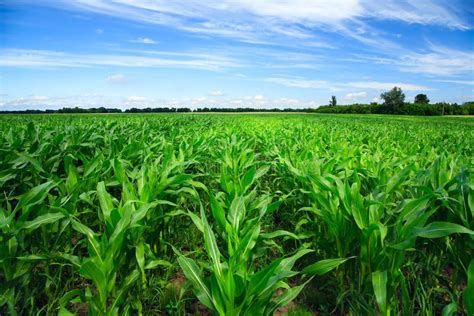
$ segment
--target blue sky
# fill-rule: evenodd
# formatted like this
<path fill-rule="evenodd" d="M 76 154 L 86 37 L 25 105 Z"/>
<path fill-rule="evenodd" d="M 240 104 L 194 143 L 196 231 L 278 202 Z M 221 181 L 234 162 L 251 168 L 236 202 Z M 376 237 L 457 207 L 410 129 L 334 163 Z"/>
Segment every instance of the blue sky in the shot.
<path fill-rule="evenodd" d="M 432 0 L 416 1 L 394 0 L 184 0 L 180 1 L 150 0 L 75 0 L 0 0 L 0 110 L 37 108 L 41 109 L 74 106 L 88 107 L 101 106 L 125 108 L 133 107 L 186 106 L 194 108 L 206 106 L 227 107 L 314 107 L 328 102 L 332 94 L 337 96 L 339 104 L 377 102 L 380 94 L 396 85 L 403 89 L 409 102 L 417 93 L 426 93 L 432 101 L 462 102 L 474 100 L 474 6 L 472 0 Z"/>

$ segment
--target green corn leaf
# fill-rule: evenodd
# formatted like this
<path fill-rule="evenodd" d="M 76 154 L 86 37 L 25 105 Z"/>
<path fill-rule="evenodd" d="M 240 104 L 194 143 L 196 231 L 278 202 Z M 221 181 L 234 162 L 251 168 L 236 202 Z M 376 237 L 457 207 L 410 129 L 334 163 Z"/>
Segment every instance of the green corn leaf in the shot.
<path fill-rule="evenodd" d="M 29 255 L 25 256 L 21 256 L 16 258 L 21 261 L 31 262 L 40 261 L 44 261 L 49 259 L 49 257 L 44 255 Z"/>
<path fill-rule="evenodd" d="M 258 225 L 254 225 L 252 229 L 248 231 L 246 235 L 243 237 L 238 250 L 238 255 L 240 256 L 240 260 L 242 260 L 246 261 L 251 252 L 251 251 L 255 246 L 260 233 L 260 224 L 256 224 Z"/>
<path fill-rule="evenodd" d="M 60 298 L 59 303 L 60 306 L 64 306 L 65 305 L 75 298 L 83 296 L 84 293 L 83 290 L 75 289 L 67 292 Z"/>
<path fill-rule="evenodd" d="M 438 238 L 447 236 L 451 234 L 457 233 L 474 235 L 474 231 L 471 230 L 463 226 L 456 224 L 448 222 L 433 222 L 418 230 L 417 236 L 425 238 Z"/>
<path fill-rule="evenodd" d="M 170 268 L 174 267 L 174 265 L 168 261 L 164 260 L 156 259 L 158 260 L 152 260 L 148 261 L 145 267 L 143 268 L 148 269 L 153 269 L 159 266 Z"/>
<path fill-rule="evenodd" d="M 387 308 L 387 271 L 376 271 L 372 273 L 372 283 L 377 303 L 380 309 L 381 314 L 384 315 L 389 315 Z"/>
<path fill-rule="evenodd" d="M 84 225 L 78 221 L 74 219 L 72 219 L 71 224 L 72 228 L 77 231 L 85 235 L 89 238 L 94 238 L 94 237 L 96 234 L 88 227 Z"/>
<path fill-rule="evenodd" d="M 258 272 L 252 275 L 249 285 L 249 295 L 265 294 L 262 292 L 268 285 L 269 279 L 275 275 L 275 271 L 278 267 L 283 259 L 284 258 L 280 258 L 275 260 L 269 265 L 264 268 Z"/>
<path fill-rule="evenodd" d="M 204 233 L 204 229 L 203 227 L 202 220 L 197 215 L 190 211 L 189 211 L 185 214 L 189 217 L 190 217 L 194 224 L 198 229 L 200 231 L 203 233 Z"/>
<path fill-rule="evenodd" d="M 61 305 L 59 312 L 58 311 L 58 316 L 73 316 L 76 315 L 72 313 L 64 307 L 62 306 Z"/>
<path fill-rule="evenodd" d="M 352 257 L 348 258 L 341 258 L 327 259 L 321 260 L 315 263 L 310 265 L 303 269 L 303 273 L 305 274 L 316 275 L 322 275 L 336 268 L 348 260 L 355 257 Z"/>
<path fill-rule="evenodd" d="M 94 174 L 101 164 L 104 159 L 104 155 L 100 154 L 98 155 L 90 161 L 85 164 L 84 171 L 84 178 L 86 178 L 90 175 Z"/>
<path fill-rule="evenodd" d="M 110 222 L 110 215 L 113 208 L 114 208 L 112 199 L 111 197 L 106 190 L 105 183 L 102 181 L 97 184 L 97 194 L 104 219 L 105 220 L 109 222 Z"/>
<path fill-rule="evenodd" d="M 213 308 L 212 298 L 211 294 L 202 277 L 201 272 L 195 262 L 191 259 L 185 257 L 175 250 L 178 257 L 177 261 L 186 277 L 193 285 L 194 290 L 197 297 L 202 304 L 211 309 Z"/>
<path fill-rule="evenodd" d="M 410 173 L 413 168 L 413 164 L 410 164 L 401 171 L 397 173 L 392 177 L 391 177 L 387 183 L 386 190 L 385 190 L 387 194 L 389 194 L 396 190 L 406 179 L 407 177 Z"/>
<path fill-rule="evenodd" d="M 143 243 L 139 243 L 136 247 L 135 255 L 137 262 L 139 268 L 142 276 L 142 282 L 146 281 L 145 280 L 145 254 L 144 245 Z"/>
<path fill-rule="evenodd" d="M 73 229 L 87 236 L 88 241 L 90 249 L 94 253 L 94 257 L 101 258 L 102 254 L 101 253 L 101 247 L 99 243 L 95 237 L 96 235 L 91 229 L 74 219 L 71 221 L 71 225 Z"/>
<path fill-rule="evenodd" d="M 456 314 L 458 310 L 458 306 L 457 306 L 456 302 L 452 302 L 444 307 L 442 311 L 442 316 L 451 316 Z"/>
<path fill-rule="evenodd" d="M 474 218 L 474 191 L 473 189 L 469 189 L 468 198 L 468 204 L 471 214 L 472 218 Z"/>
<path fill-rule="evenodd" d="M 26 153 L 17 153 L 18 157 L 19 158 L 14 161 L 17 164 L 29 163 L 33 166 L 36 171 L 40 172 L 44 172 L 44 170 L 41 165 L 41 164 L 38 160 L 34 158 L 30 155 Z"/>
<path fill-rule="evenodd" d="M 284 236 L 287 237 L 289 237 L 295 239 L 299 239 L 299 237 L 293 233 L 283 230 L 277 230 L 270 233 L 266 233 L 260 234 L 260 237 L 263 238 L 267 239 L 271 239 Z"/>
<path fill-rule="evenodd" d="M 78 173 L 77 168 L 75 167 L 73 162 L 70 156 L 69 156 L 64 159 L 65 167 L 65 168 L 67 172 L 66 185 L 68 192 L 72 192 L 73 188 L 77 184 L 79 176 Z"/>
<path fill-rule="evenodd" d="M 313 251 L 315 250 L 307 249 L 300 249 L 302 250 L 298 250 L 295 254 L 290 257 L 283 259 L 279 265 L 277 269 L 277 271 L 290 271 L 293 267 L 297 260 L 309 253 L 315 252 Z"/>
<path fill-rule="evenodd" d="M 422 197 L 412 200 L 411 200 L 404 205 L 401 214 L 400 213 L 401 218 L 411 221 L 411 217 L 417 218 L 419 214 L 425 210 L 427 208 L 429 201 L 432 198 L 428 195 Z"/>
<path fill-rule="evenodd" d="M 255 166 L 253 166 L 249 169 L 248 169 L 244 176 L 242 180 L 242 187 L 244 193 L 252 184 L 254 180 L 254 175 L 255 177 L 256 170 Z"/>
<path fill-rule="evenodd" d="M 244 219 L 245 213 L 245 205 L 243 197 L 239 196 L 236 196 L 233 200 L 228 211 L 228 218 L 230 223 L 235 231 L 239 231 L 240 222 L 243 217 Z"/>
<path fill-rule="evenodd" d="M 464 291 L 463 296 L 463 300 L 467 310 L 469 316 L 470 315 L 474 315 L 474 259 L 472 259 L 467 270 L 467 286 Z"/>
<path fill-rule="evenodd" d="M 207 221 L 206 215 L 203 208 L 201 208 L 201 216 L 204 232 L 204 244 L 208 255 L 211 259 L 213 264 L 212 268 L 219 278 L 223 277 L 222 271 L 222 267 L 220 259 L 221 254 L 218 248 L 214 233 Z"/>
<path fill-rule="evenodd" d="M 222 232 L 226 231 L 226 226 L 227 222 L 224 209 L 223 208 L 220 203 L 216 200 L 215 196 L 211 192 L 209 193 L 211 210 L 213 216 Z"/>
<path fill-rule="evenodd" d="M 33 220 L 25 222 L 23 226 L 22 227 L 23 229 L 31 231 L 36 229 L 44 225 L 48 224 L 53 223 L 65 217 L 64 214 L 60 213 L 50 213 L 43 215 L 39 216 Z"/>
<path fill-rule="evenodd" d="M 301 292 L 304 288 L 312 279 L 313 278 L 310 278 L 304 283 L 298 286 L 293 287 L 287 290 L 282 294 L 275 299 L 274 304 L 269 312 L 269 315 L 273 315 L 274 311 L 279 308 L 287 305 L 293 301 Z"/>
<path fill-rule="evenodd" d="M 123 283 L 122 282 L 121 287 L 115 300 L 109 310 L 113 311 L 115 311 L 110 314 L 117 314 L 118 307 L 122 302 L 124 298 L 125 294 L 128 290 L 128 288 L 134 284 L 139 278 L 140 274 L 137 270 L 133 270 L 125 279 Z"/>
<path fill-rule="evenodd" d="M 15 256 L 18 248 L 18 242 L 17 238 L 13 236 L 13 237 L 10 238 L 7 243 L 8 247 L 8 255 L 12 257 Z"/>
<path fill-rule="evenodd" d="M 19 208 L 30 207 L 38 204 L 43 202 L 44 198 L 45 199 L 49 192 L 55 185 L 53 181 L 48 181 L 31 189 L 30 191 L 21 196 L 21 197 L 17 206 L 17 208 Z"/>
<path fill-rule="evenodd" d="M 93 281 L 96 287 L 99 292 L 100 301 L 104 306 L 107 299 L 107 283 L 105 275 L 101 269 L 94 261 L 89 259 L 83 262 L 79 271 L 81 275 Z"/>
<path fill-rule="evenodd" d="M 351 209 L 350 209 L 355 222 L 359 228 L 359 229 L 363 230 L 363 229 L 368 227 L 369 218 L 368 217 L 368 212 L 364 206 L 363 201 L 363 199 L 359 191 L 359 190 L 358 186 L 354 184 L 351 188 L 351 199 L 352 203 L 351 205 Z"/>

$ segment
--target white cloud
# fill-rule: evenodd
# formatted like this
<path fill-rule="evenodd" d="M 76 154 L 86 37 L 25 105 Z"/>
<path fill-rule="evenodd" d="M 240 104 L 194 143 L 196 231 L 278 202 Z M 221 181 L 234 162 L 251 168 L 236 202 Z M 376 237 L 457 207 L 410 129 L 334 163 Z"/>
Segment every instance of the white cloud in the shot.
<path fill-rule="evenodd" d="M 104 33 L 104 30 L 100 28 L 97 28 L 95 31 L 96 33 L 100 35 Z"/>
<path fill-rule="evenodd" d="M 210 95 L 213 96 L 222 96 L 224 95 L 222 91 L 220 90 L 217 90 L 210 92 Z"/>
<path fill-rule="evenodd" d="M 32 95 L 31 100 L 36 101 L 44 101 L 49 99 L 49 97 L 47 96 L 33 96 Z"/>
<path fill-rule="evenodd" d="M 160 57 L 151 57 L 142 53 L 138 53 L 133 55 L 112 55 L 72 54 L 63 52 L 40 50 L 14 49 L 5 49 L 0 51 L 0 66 L 11 67 L 22 67 L 57 68 L 61 67 L 74 68 L 79 68 L 83 67 L 88 68 L 100 66 L 134 67 L 139 68 L 158 68 L 162 67 L 177 68 L 186 68 L 199 69 L 211 71 L 219 71 L 230 68 L 237 68 L 243 66 L 235 60 L 224 56 L 206 54 L 179 54 L 171 52 L 161 52 Z"/>
<path fill-rule="evenodd" d="M 255 97 L 254 95 L 254 100 L 260 102 L 265 100 L 265 97 L 262 95 L 256 95 Z"/>
<path fill-rule="evenodd" d="M 289 87 L 309 89 L 321 89 L 326 88 L 328 87 L 328 83 L 327 81 L 317 80 L 310 80 L 302 78 L 280 77 L 272 77 L 270 78 L 266 78 L 265 81 L 282 85 Z"/>
<path fill-rule="evenodd" d="M 410 91 L 429 91 L 433 89 L 423 86 L 407 83 L 399 83 L 401 82 L 395 83 L 388 82 L 368 81 L 360 82 L 352 82 L 347 84 L 347 86 L 355 88 L 365 89 L 384 90 L 389 90 L 395 87 L 399 87 L 403 90 Z"/>
<path fill-rule="evenodd" d="M 451 83 L 463 85 L 470 85 L 474 86 L 474 81 L 470 80 L 443 80 L 439 79 L 441 80 L 434 80 L 432 81 L 440 82 Z"/>
<path fill-rule="evenodd" d="M 121 74 L 114 74 L 116 75 L 111 75 L 106 78 L 106 81 L 110 83 L 126 83 L 127 81 L 125 76 Z"/>
<path fill-rule="evenodd" d="M 399 83 L 385 82 L 371 81 L 351 82 L 347 83 L 341 82 L 331 82 L 320 80 L 315 80 L 297 77 L 293 78 L 289 77 L 274 77 L 263 79 L 267 82 L 270 82 L 294 88 L 313 89 L 324 89 L 332 91 L 336 91 L 345 90 L 351 88 L 382 90 L 389 90 L 396 86 L 408 91 L 429 91 L 433 89 L 428 87 L 407 83 L 397 82 Z M 361 95 L 347 95 L 353 97 L 361 97 Z M 365 93 L 364 91 L 359 93 Z"/>
<path fill-rule="evenodd" d="M 157 44 L 159 43 L 157 42 L 156 41 L 149 38 L 144 38 L 140 37 L 136 39 L 131 41 L 131 42 L 135 43 L 148 44 L 150 45 Z"/>
<path fill-rule="evenodd" d="M 365 10 L 364 15 L 370 17 L 382 20 L 393 20 L 402 21 L 408 23 L 426 24 L 446 26 L 457 29 L 470 29 L 468 21 L 463 21 L 456 9 L 456 2 L 450 3 L 440 0 L 426 0 L 422 1 L 400 0 L 386 0 L 382 1 L 374 0 L 362 0 L 362 4 Z"/>
<path fill-rule="evenodd" d="M 127 102 L 142 102 L 147 100 L 147 98 L 142 96 L 130 96 L 127 98 Z"/>
<path fill-rule="evenodd" d="M 228 37 L 252 43 L 276 42 L 278 37 L 312 39 L 315 33 L 310 31 L 316 28 L 340 33 L 370 45 L 380 44 L 383 37 L 377 35 L 377 31 L 367 27 L 367 19 L 394 20 L 410 23 L 437 25 L 457 29 L 470 29 L 471 27 L 463 12 L 459 1 L 448 2 L 440 0 L 411 1 L 407 0 L 275 0 L 258 1 L 252 0 L 187 0 L 181 1 L 151 0 L 118 0 L 114 1 L 102 0 L 59 0 L 48 4 L 55 6 L 67 7 L 82 11 L 87 11 L 146 23 L 170 26 L 187 32 Z M 389 40 L 384 40 L 385 44 L 390 44 Z M 280 39 L 280 43 L 287 42 Z"/>
<path fill-rule="evenodd" d="M 386 57 L 354 54 L 355 58 L 347 58 L 342 60 L 352 62 L 360 62 L 373 64 L 390 65 L 396 67 L 401 71 L 426 75 L 431 76 L 449 76 L 465 74 L 471 74 L 474 68 L 474 52 L 471 50 L 460 50 L 432 44 L 428 42 L 428 47 L 423 52 L 419 52 L 403 50 L 400 51 L 399 56 L 393 57 Z"/>
<path fill-rule="evenodd" d="M 354 93 L 349 93 L 344 96 L 344 100 L 348 102 L 351 102 L 358 99 L 367 97 L 367 92 L 352 92 Z"/>
<path fill-rule="evenodd" d="M 474 55 L 472 51 L 462 51 L 434 45 L 430 45 L 431 50 L 427 53 L 412 53 L 404 55 L 400 58 L 400 69 L 405 72 L 422 73 L 432 75 L 441 75 L 448 76 L 472 72 L 474 68 Z"/>
<path fill-rule="evenodd" d="M 2 106 L 17 107 L 31 107 L 33 108 L 38 107 L 42 105 L 51 101 L 51 98 L 47 96 L 39 95 L 32 95 L 24 97 L 8 100 L 2 100 L 4 101 L 2 105 Z"/>

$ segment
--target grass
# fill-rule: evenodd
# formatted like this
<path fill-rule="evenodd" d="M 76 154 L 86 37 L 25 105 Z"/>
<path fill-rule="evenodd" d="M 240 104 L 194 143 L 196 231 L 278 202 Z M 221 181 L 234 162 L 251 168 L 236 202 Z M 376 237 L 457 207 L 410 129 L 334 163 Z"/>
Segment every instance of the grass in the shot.
<path fill-rule="evenodd" d="M 208 314 L 231 315 L 270 315 L 284 307 L 290 314 L 434 315 L 473 314 L 474 272 L 474 120 L 469 117 L 430 117 L 287 114 L 254 114 L 250 115 L 197 114 L 0 116 L 0 315 L 88 313 L 94 315 L 156 314 L 161 315 Z"/>

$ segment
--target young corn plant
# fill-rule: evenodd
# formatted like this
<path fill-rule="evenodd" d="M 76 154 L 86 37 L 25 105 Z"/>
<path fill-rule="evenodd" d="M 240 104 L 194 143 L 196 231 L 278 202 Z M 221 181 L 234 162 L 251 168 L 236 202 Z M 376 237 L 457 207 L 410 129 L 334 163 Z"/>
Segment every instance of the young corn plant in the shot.
<path fill-rule="evenodd" d="M 263 216 L 269 211 L 269 197 L 262 197 L 257 208 L 248 208 L 242 196 L 235 196 L 231 204 L 228 208 L 220 202 L 211 194 L 211 212 L 218 228 L 214 228 L 209 224 L 203 207 L 201 207 L 200 217 L 194 219 L 195 223 L 204 236 L 204 246 L 209 262 L 208 273 L 203 273 L 196 262 L 177 251 L 178 257 L 178 262 L 186 277 L 192 284 L 196 296 L 202 304 L 219 315 L 272 315 L 276 309 L 287 304 L 295 298 L 303 288 L 304 284 L 292 288 L 288 283 L 289 278 L 296 276 L 299 273 L 291 270 L 299 258 L 313 251 L 306 249 L 300 250 L 290 257 L 277 259 L 261 269 L 257 268 L 256 256 L 259 251 L 259 240 L 263 236 L 261 224 Z M 284 291 L 280 296 L 274 296 L 277 288 Z M 220 232 L 220 238 L 216 240 L 216 232 Z"/>
<path fill-rule="evenodd" d="M 200 202 L 200 218 L 191 212 L 190 215 L 198 229 L 202 232 L 204 239 L 204 246 L 209 262 L 208 272 L 203 273 L 195 261 L 178 252 L 178 262 L 188 280 L 192 283 L 196 296 L 202 304 L 220 315 L 270 315 L 278 308 L 293 300 L 303 288 L 304 284 L 292 288 L 288 283 L 288 279 L 297 275 L 292 269 L 297 259 L 312 251 L 307 249 L 298 250 L 292 257 L 279 258 L 262 268 L 258 269 L 257 260 L 262 251 L 261 243 L 264 236 L 269 239 L 275 238 L 270 233 L 264 234 L 262 225 L 265 216 L 276 209 L 278 203 L 271 204 L 271 197 L 267 195 L 257 196 L 256 191 L 250 189 L 254 181 L 266 172 L 267 168 L 257 170 L 249 151 L 235 151 L 229 149 L 225 157 L 227 163 L 221 167 L 221 185 L 226 191 L 216 196 L 211 192 L 209 193 L 211 213 L 215 223 L 215 228 L 209 224 L 206 213 Z M 247 170 L 241 179 L 239 166 Z M 276 289 L 283 289 L 283 294 L 275 296 Z M 232 154 L 237 154 L 238 158 L 234 160 Z M 237 144 L 234 138 L 233 143 Z"/>
<path fill-rule="evenodd" d="M 97 233 L 76 219 L 72 223 L 73 229 L 85 236 L 87 244 L 87 256 L 71 256 L 67 258 L 79 271 L 80 275 L 92 282 L 94 290 L 99 294 L 94 296 L 89 288 L 82 292 L 74 290 L 66 294 L 62 300 L 62 310 L 66 310 L 65 304 L 77 296 L 82 300 L 88 303 L 90 313 L 100 315 L 130 314 L 132 308 L 141 313 L 142 307 L 138 295 L 129 295 L 134 287 L 146 286 L 146 270 L 153 269 L 159 266 L 172 267 L 168 261 L 156 257 L 155 252 L 161 253 L 164 236 L 162 230 L 157 229 L 158 235 L 150 231 L 151 227 L 165 227 L 170 217 L 184 213 L 178 210 L 166 211 L 165 206 L 175 208 L 177 205 L 167 200 L 156 199 L 170 197 L 171 193 L 180 188 L 185 189 L 184 182 L 188 181 L 190 176 L 175 174 L 176 161 L 171 158 L 172 163 L 168 164 L 159 177 L 147 177 L 155 174 L 152 168 L 147 175 L 141 170 L 138 174 L 137 186 L 131 181 L 122 162 L 116 159 L 111 162 L 116 181 L 121 185 L 121 197 L 120 202 L 107 192 L 106 182 L 98 182 L 96 194 L 100 207 L 99 217 L 101 221 L 102 233 Z"/>

